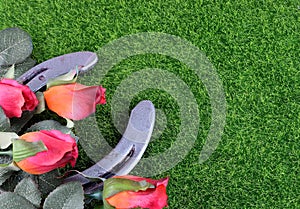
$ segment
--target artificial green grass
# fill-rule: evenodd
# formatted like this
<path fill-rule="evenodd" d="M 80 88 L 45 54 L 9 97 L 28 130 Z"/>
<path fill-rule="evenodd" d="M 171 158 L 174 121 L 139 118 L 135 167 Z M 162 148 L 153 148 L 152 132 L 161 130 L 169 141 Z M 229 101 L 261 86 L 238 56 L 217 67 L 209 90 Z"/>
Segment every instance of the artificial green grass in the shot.
<path fill-rule="evenodd" d="M 169 200 L 169 208 L 275 208 L 300 208 L 300 158 L 300 147 L 299 143 L 300 133 L 300 66 L 300 34 L 300 6 L 299 1 L 208 1 L 152 1 L 147 3 L 140 1 L 80 1 L 73 2 L 60 1 L 17 1 L 7 0 L 0 3 L 0 29 L 16 26 L 25 30 L 31 34 L 34 45 L 33 56 L 39 63 L 58 55 L 83 50 L 96 51 L 109 42 L 126 35 L 142 32 L 162 32 L 178 36 L 192 43 L 205 53 L 216 69 L 223 83 L 227 104 L 226 126 L 222 139 L 217 149 L 208 160 L 201 164 L 198 163 L 199 154 L 205 141 L 211 120 L 209 98 L 205 88 L 197 77 L 182 63 L 173 59 L 159 55 L 141 55 L 129 58 L 115 66 L 103 80 L 103 84 L 107 89 L 107 106 L 98 108 L 98 121 L 102 132 L 111 145 L 115 145 L 120 136 L 112 124 L 110 108 L 114 92 L 121 81 L 135 71 L 149 67 L 169 70 L 185 81 L 196 98 L 199 107 L 200 127 L 197 141 L 187 157 L 172 169 L 154 178 L 170 175 L 170 183 L 168 188 Z M 132 102 L 131 108 L 141 99 L 151 99 L 156 107 L 164 110 L 168 124 L 166 128 L 156 140 L 150 144 L 145 156 L 152 156 L 167 149 L 176 138 L 180 121 L 177 105 L 171 97 L 164 92 L 152 89 L 136 96 Z"/>

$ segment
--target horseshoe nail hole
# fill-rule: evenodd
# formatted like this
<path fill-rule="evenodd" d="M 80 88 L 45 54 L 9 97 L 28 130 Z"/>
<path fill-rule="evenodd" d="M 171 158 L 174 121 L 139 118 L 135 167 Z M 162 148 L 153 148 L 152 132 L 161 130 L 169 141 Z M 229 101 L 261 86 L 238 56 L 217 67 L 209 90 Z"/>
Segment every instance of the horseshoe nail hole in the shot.
<path fill-rule="evenodd" d="M 43 75 L 41 75 L 38 77 L 40 81 L 44 81 L 45 80 L 45 76 Z"/>

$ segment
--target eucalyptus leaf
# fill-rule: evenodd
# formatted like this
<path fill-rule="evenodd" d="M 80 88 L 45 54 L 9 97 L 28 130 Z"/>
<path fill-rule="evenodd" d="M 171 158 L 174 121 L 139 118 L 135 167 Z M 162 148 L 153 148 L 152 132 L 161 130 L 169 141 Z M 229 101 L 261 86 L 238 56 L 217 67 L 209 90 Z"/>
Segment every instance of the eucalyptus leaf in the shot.
<path fill-rule="evenodd" d="M 30 127 L 27 131 L 34 132 L 34 131 L 47 130 L 58 130 L 66 134 L 69 134 L 71 130 L 65 126 L 61 125 L 59 122 L 52 120 L 46 120 L 36 123 Z"/>
<path fill-rule="evenodd" d="M 66 126 L 61 125 L 59 122 L 52 120 L 46 120 L 36 123 L 26 130 L 29 132 L 39 131 L 44 130 L 58 130 L 62 132 L 62 133 L 69 134 L 78 142 L 78 138 L 71 130 L 71 129 Z"/>
<path fill-rule="evenodd" d="M 26 209 L 36 209 L 36 207 L 24 198 L 23 197 L 18 195 L 19 194 L 8 192 L 6 192 L 0 195 L 0 208 L 7 209 L 21 209 L 19 208 Z"/>
<path fill-rule="evenodd" d="M 24 74 L 24 73 L 30 69 L 35 66 L 36 62 L 35 60 L 29 57 L 23 62 L 18 64 L 15 64 L 8 66 L 0 66 L 0 77 L 5 77 L 5 74 L 7 74 L 8 70 L 14 65 L 14 77 L 17 78 Z"/>
<path fill-rule="evenodd" d="M 29 57 L 32 52 L 33 48 L 32 41 L 30 35 L 26 32 L 18 28 L 8 28 L 1 31 L 0 32 L 0 66 L 6 66 L 23 62 L 27 57 Z"/>
<path fill-rule="evenodd" d="M 21 114 L 23 115 L 19 118 L 11 118 L 10 121 L 11 126 L 10 129 L 13 133 L 14 132 L 18 133 L 28 122 L 33 116 L 34 113 L 30 111 L 25 111 Z"/>
<path fill-rule="evenodd" d="M 35 66 L 36 62 L 35 60 L 29 57 L 23 62 L 18 64 L 14 64 L 9 66 L 0 66 L 0 77 L 5 77 L 5 74 L 7 74 L 7 72 L 13 65 L 14 67 L 14 77 L 17 78 L 24 74 L 24 73 L 30 69 L 34 66 Z"/>
<path fill-rule="evenodd" d="M 46 196 L 57 187 L 62 184 L 63 179 L 61 178 L 57 178 L 58 176 L 62 176 L 61 175 L 58 170 L 59 169 L 56 169 L 52 171 L 47 173 L 43 174 L 37 176 L 38 180 L 38 187 L 40 188 L 40 192 L 41 190 L 43 196 Z"/>
<path fill-rule="evenodd" d="M 84 193 L 83 188 L 79 182 L 71 182 L 62 185 L 57 188 L 52 192 L 49 195 L 46 199 L 44 203 L 44 209 L 59 209 L 67 209 L 71 208 L 82 209 L 84 208 Z"/>
<path fill-rule="evenodd" d="M 13 192 L 15 188 L 19 183 L 22 179 L 32 176 L 34 175 L 32 175 L 27 173 L 21 170 L 14 172 L 13 175 L 9 176 L 11 177 L 5 181 L 1 186 L 1 188 L 7 191 Z"/>
<path fill-rule="evenodd" d="M 10 129 L 10 122 L 8 118 L 6 116 L 2 108 L 0 106 L 0 132 L 2 132 L 9 131 Z"/>
<path fill-rule="evenodd" d="M 15 172 L 12 170 L 8 167 L 1 167 L 0 170 L 0 185 L 1 185 Z"/>
<path fill-rule="evenodd" d="M 0 78 L 3 78 L 6 73 L 11 66 L 4 66 L 6 67 L 0 66 Z"/>
<path fill-rule="evenodd" d="M 35 60 L 29 57 L 30 58 L 28 58 L 23 62 L 19 64 L 15 65 L 15 77 L 17 78 L 33 67 L 35 66 L 36 62 Z"/>
<path fill-rule="evenodd" d="M 28 177 L 19 182 L 14 191 L 14 192 L 28 200 L 30 202 L 37 207 L 40 207 L 41 202 L 42 198 L 41 197 L 41 193 L 38 189 L 36 183 L 30 178 Z"/>
<path fill-rule="evenodd" d="M 6 191 L 1 188 L 0 189 L 0 194 L 2 194 L 6 192 Z"/>

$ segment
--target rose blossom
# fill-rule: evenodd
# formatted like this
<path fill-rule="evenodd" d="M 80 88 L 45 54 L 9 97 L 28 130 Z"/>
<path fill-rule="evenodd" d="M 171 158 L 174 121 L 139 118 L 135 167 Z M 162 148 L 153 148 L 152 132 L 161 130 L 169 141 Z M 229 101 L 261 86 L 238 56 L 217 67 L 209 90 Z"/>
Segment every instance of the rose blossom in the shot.
<path fill-rule="evenodd" d="M 106 100 L 105 99 L 105 89 L 101 86 L 86 86 L 78 83 L 74 83 L 70 84 L 55 86 L 50 88 L 44 92 L 44 97 L 48 108 L 62 117 L 75 120 L 81 120 L 87 117 L 96 111 L 96 104 L 105 104 Z"/>
<path fill-rule="evenodd" d="M 30 132 L 23 135 L 17 140 L 24 140 L 28 142 L 35 142 L 41 140 L 44 144 L 48 150 L 40 152 L 33 156 L 24 159 L 18 162 L 15 162 L 16 165 L 23 170 L 31 174 L 42 174 L 50 171 L 57 168 L 63 167 L 69 163 L 74 167 L 78 156 L 78 150 L 76 142 L 69 134 L 65 134 L 57 130 L 45 131 L 47 130 L 43 130 L 38 132 Z"/>
<path fill-rule="evenodd" d="M 1 80 L 0 81 L 0 106 L 3 110 L 5 114 L 8 118 L 17 117 L 21 117 L 23 111 L 27 110 L 32 111 L 35 109 L 38 104 L 38 101 L 34 93 L 30 90 L 28 86 L 22 85 L 17 82 L 17 81 L 10 79 L 3 79 Z"/>

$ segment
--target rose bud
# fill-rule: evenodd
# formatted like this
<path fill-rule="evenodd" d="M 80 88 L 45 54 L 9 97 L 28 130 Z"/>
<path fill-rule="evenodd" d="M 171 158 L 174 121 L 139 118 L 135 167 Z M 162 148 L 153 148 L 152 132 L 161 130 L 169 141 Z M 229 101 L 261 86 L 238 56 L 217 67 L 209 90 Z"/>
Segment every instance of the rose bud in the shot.
<path fill-rule="evenodd" d="M 103 195 L 104 207 L 105 209 L 116 208 L 128 209 L 137 208 L 161 209 L 167 206 L 167 198 L 166 189 L 168 182 L 168 178 L 158 180 L 154 180 L 135 176 L 118 176 L 111 178 L 104 181 Z"/>
<path fill-rule="evenodd" d="M 15 161 L 16 165 L 23 170 L 31 174 L 42 174 L 50 171 L 54 169 L 63 167 L 69 163 L 74 167 L 78 156 L 78 150 L 76 142 L 69 134 L 65 134 L 57 130 L 52 130 L 50 131 L 44 130 L 37 132 L 30 132 L 23 135 L 17 140 L 23 140 L 27 142 L 35 142 L 42 141 L 47 150 L 39 152 L 33 156 L 28 157 L 17 162 Z M 13 148 L 13 154 L 18 151 Z M 23 148 L 22 153 L 27 153 Z"/>
<path fill-rule="evenodd" d="M 0 106 L 3 110 L 5 114 L 8 118 L 17 117 L 21 117 L 22 113 L 22 111 L 28 110 L 29 111 L 33 111 L 36 107 L 38 105 L 38 101 L 34 93 L 30 90 L 28 86 L 22 85 L 17 82 L 17 81 L 10 79 L 3 79 L 1 80 L 0 81 Z"/>
<path fill-rule="evenodd" d="M 60 116 L 68 119 L 77 120 L 81 120 L 87 117 L 96 111 L 96 104 L 106 104 L 105 95 L 105 91 L 106 89 L 101 86 L 87 86 L 77 83 L 72 83 L 74 84 L 69 84 L 50 87 L 49 89 L 44 92 L 44 97 L 48 108 Z"/>

